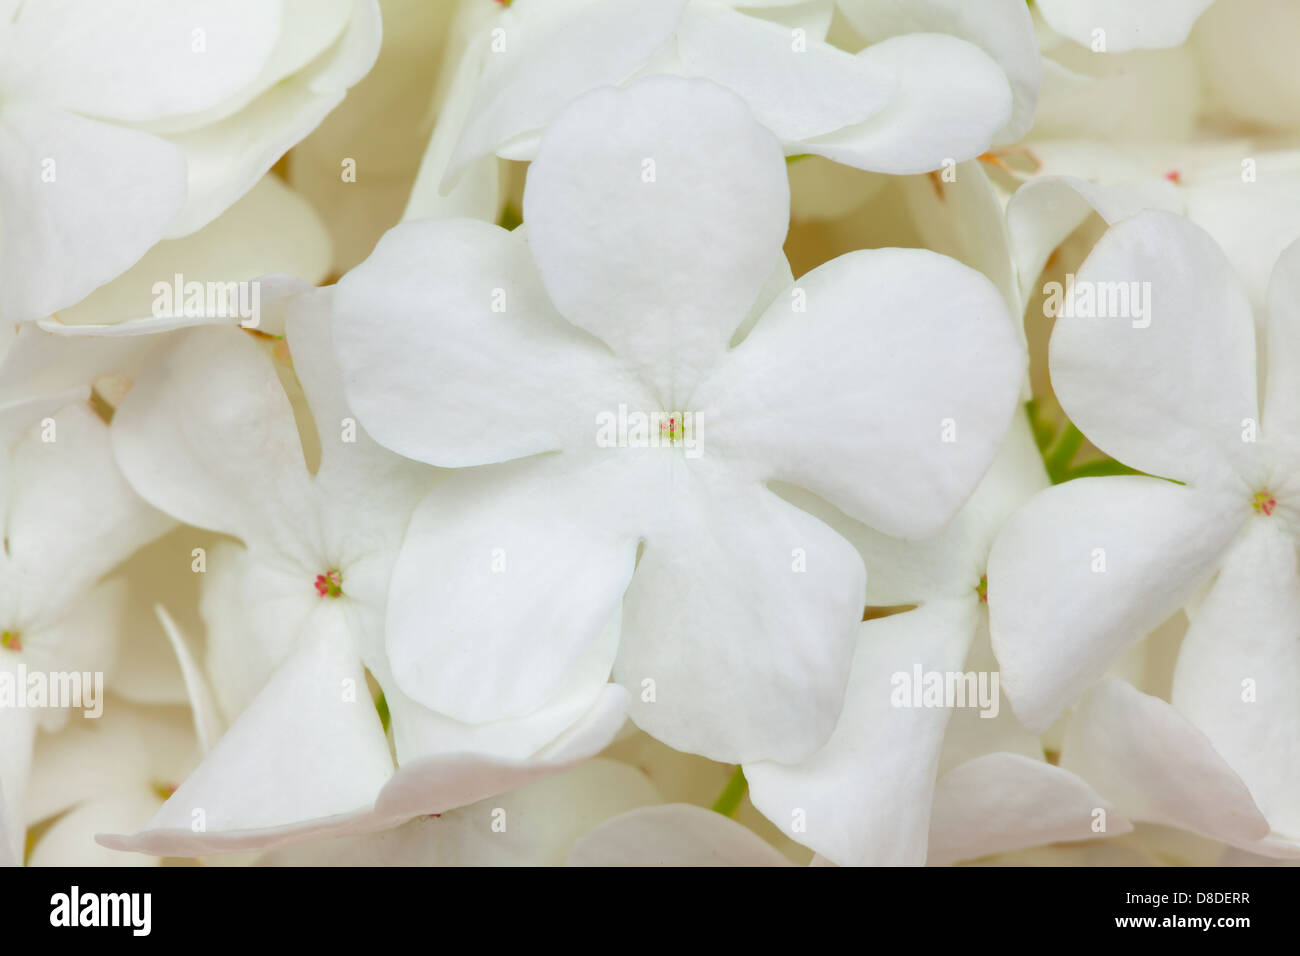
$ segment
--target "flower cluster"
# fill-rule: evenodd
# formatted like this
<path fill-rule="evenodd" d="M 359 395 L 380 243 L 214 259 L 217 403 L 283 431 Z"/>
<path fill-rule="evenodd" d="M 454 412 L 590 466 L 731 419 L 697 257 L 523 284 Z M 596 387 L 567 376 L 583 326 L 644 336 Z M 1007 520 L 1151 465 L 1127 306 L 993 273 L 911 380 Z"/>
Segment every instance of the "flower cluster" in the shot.
<path fill-rule="evenodd" d="M 1300 287 L 1300 10 L 1284 0 L 281 0 L 0 0 L 0 865 L 90 865 L 229 858 L 268 865 L 838 865 L 1259 863 L 1300 858 Z"/>

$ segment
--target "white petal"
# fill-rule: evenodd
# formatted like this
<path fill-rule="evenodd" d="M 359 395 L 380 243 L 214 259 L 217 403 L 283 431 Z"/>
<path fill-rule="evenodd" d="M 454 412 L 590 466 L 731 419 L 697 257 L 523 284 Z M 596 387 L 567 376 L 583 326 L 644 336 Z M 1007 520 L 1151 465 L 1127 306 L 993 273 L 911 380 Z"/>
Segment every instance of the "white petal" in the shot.
<path fill-rule="evenodd" d="M 28 862 L 29 867 L 122 867 L 159 865 L 160 860 L 137 854 L 124 854 L 96 844 L 95 835 L 108 829 L 132 830 L 145 824 L 157 809 L 158 799 L 147 788 L 138 785 L 133 791 L 102 795 L 78 806 L 54 821 L 40 836 L 33 847 Z"/>
<path fill-rule="evenodd" d="M 1141 477 L 1081 478 L 1040 492 L 1007 521 L 992 548 L 988 565 L 990 628 L 1005 691 L 1021 721 L 1033 732 L 1042 732 L 1090 683 L 1099 678 L 1121 650 L 1150 632 L 1189 599 L 1215 567 L 1250 507 L 1156 479 Z"/>
<path fill-rule="evenodd" d="M 1026 5 L 1018 0 L 996 0 L 975 6 L 964 0 L 908 0 L 906 4 L 885 0 L 839 0 L 839 8 L 862 37 L 873 42 L 908 33 L 946 33 L 979 46 L 999 64 L 1010 82 L 1014 98 L 1012 117 L 997 135 L 997 142 L 1014 142 L 1020 140 L 1032 126 L 1041 80 L 1041 61 L 1032 18 Z"/>
<path fill-rule="evenodd" d="M 305 522 L 309 480 L 293 413 L 270 360 L 246 332 L 231 328 L 202 328 L 182 336 L 164 360 L 143 373 L 116 412 L 111 435 L 116 459 L 133 487 L 151 503 L 186 523 L 235 535 L 247 541 L 296 538 Z"/>
<path fill-rule="evenodd" d="M 0 317 L 10 323 L 39 319 L 75 302 L 127 269 L 155 243 L 178 213 L 185 199 L 185 158 L 174 146 L 146 133 L 110 125 L 71 114 L 21 105 L 7 105 L 0 117 L 0 206 L 5 212 L 0 239 Z"/>
<path fill-rule="evenodd" d="M 1268 288 L 1268 321 L 1266 339 L 1268 361 L 1265 382 L 1264 425 L 1269 435 L 1300 435 L 1300 240 L 1286 249 L 1275 266 Z"/>
<path fill-rule="evenodd" d="M 0 708 L 0 808 L 0 866 L 20 865 L 25 849 L 25 832 L 24 797 L 32 761 L 33 743 L 36 731 L 35 718 L 31 709 Z"/>
<path fill-rule="evenodd" d="M 1300 667 L 1300 581 L 1295 542 L 1272 518 L 1260 515 L 1228 555 L 1212 589 L 1194 613 L 1179 655 L 1171 701 L 1207 738 L 1248 785 L 1256 803 L 1276 831 L 1300 839 L 1300 702 L 1292 688 Z"/>
<path fill-rule="evenodd" d="M 70 405 L 53 418 L 53 441 L 43 441 L 35 431 L 15 450 L 8 479 L 6 575 L 23 581 L 24 616 L 35 620 L 62 607 L 139 547 L 167 530 L 172 522 L 142 501 L 127 485 L 113 461 L 108 428 L 86 405 Z"/>
<path fill-rule="evenodd" d="M 888 39 L 864 49 L 858 56 L 868 64 L 895 74 L 896 91 L 889 105 L 864 122 L 798 144 L 796 151 L 813 153 L 857 168 L 895 174 L 921 173 L 973 158 L 987 150 L 995 136 L 1012 119 L 1013 95 L 1006 75 L 990 56 L 972 43 L 940 34 L 909 34 Z"/>
<path fill-rule="evenodd" d="M 569 854 L 568 866 L 652 866 L 697 867 L 740 866 L 747 867 L 790 866 L 781 854 L 739 823 L 713 811 L 685 804 L 670 804 L 630 811 L 603 824 L 581 839 Z"/>
<path fill-rule="evenodd" d="M 132 836 L 101 836 L 101 845 L 157 855 L 192 855 L 269 847 L 342 827 L 366 815 L 394 770 L 383 730 L 366 687 L 365 676 L 351 641 L 337 629 L 323 627 L 318 633 L 303 634 L 299 644 L 265 688 L 143 830 Z"/>
<path fill-rule="evenodd" d="M 225 119 L 169 137 L 185 154 L 188 172 L 188 193 L 185 206 L 168 231 L 169 238 L 188 235 L 212 221 L 252 187 L 290 147 L 308 135 L 343 98 L 348 88 L 369 70 L 378 54 L 380 43 L 379 9 L 375 0 L 358 0 L 352 6 L 352 19 L 343 35 L 310 66 L 281 81 L 237 113 Z"/>
<path fill-rule="evenodd" d="M 328 841 L 267 854 L 258 865 L 439 866 L 536 866 L 561 864 L 576 840 L 599 823 L 625 811 L 658 801 L 653 787 L 637 769 L 610 760 L 598 759 L 586 762 L 565 773 L 527 785 L 507 794 L 433 818 L 425 816 L 396 829 L 360 837 Z"/>
<path fill-rule="evenodd" d="M 563 0 L 522 0 L 474 35 L 471 42 L 486 45 L 490 51 L 465 131 L 451 163 L 451 175 L 455 176 L 464 164 L 493 151 L 522 134 L 543 128 L 561 109 L 584 92 L 626 81 L 670 43 L 687 0 Z"/>
<path fill-rule="evenodd" d="M 1229 456 L 1240 450 L 1244 420 L 1258 421 L 1256 390 L 1254 324 L 1248 300 L 1222 252 L 1209 235 L 1179 216 L 1150 210 L 1113 226 L 1095 247 L 1077 275 L 1076 290 L 1093 290 L 1107 317 L 1059 317 L 1054 325 L 1050 355 L 1052 383 L 1064 410 L 1090 440 L 1109 455 L 1137 469 L 1165 477 L 1188 480 L 1220 474 Z"/>
<path fill-rule="evenodd" d="M 1130 831 L 1133 827 L 1081 778 L 1061 768 L 1017 754 L 995 753 L 961 764 L 943 776 L 936 785 L 928 864 L 940 865 L 1043 844 L 1117 835 Z M 1106 828 L 1099 833 L 1092 828 L 1100 820 Z"/>
<path fill-rule="evenodd" d="M 266 62 L 280 32 L 281 3 L 258 0 L 136 0 L 130 3 L 106 3 L 95 0 L 46 0 L 24 7 L 8 31 L 4 71 L 7 96 L 31 97 L 51 106 L 93 116 L 135 123 L 208 110 L 252 81 Z"/>
<path fill-rule="evenodd" d="M 1269 834 L 1269 824 L 1256 806 L 1247 787 L 1208 740 L 1195 726 L 1164 700 L 1141 693 L 1123 681 L 1108 678 L 1087 693 L 1072 716 L 1062 751 L 1062 766 L 1090 781 L 1129 818 L 1177 827 L 1230 843 L 1252 843 Z"/>
<path fill-rule="evenodd" d="M 385 235 L 370 258 L 340 281 L 334 295 L 334 335 L 350 407 L 372 437 L 395 452 L 434 464 L 456 467 L 502 461 L 581 443 L 590 446 L 595 430 L 592 408 L 604 408 L 618 373 L 605 348 L 558 317 L 541 287 L 523 235 L 469 220 L 403 223 Z"/>
<path fill-rule="evenodd" d="M 865 577 L 861 560 L 848 542 L 817 520 L 761 487 L 739 484 L 711 469 L 693 467 L 662 475 L 674 492 L 660 519 L 646 531 L 644 549 L 624 601 L 623 635 L 614 673 L 633 696 L 631 716 L 641 728 L 676 748 L 728 763 L 769 759 L 790 762 L 806 758 L 830 737 L 841 703 L 865 598 Z"/>
<path fill-rule="evenodd" d="M 1101 52 L 1121 52 L 1137 49 L 1155 49 L 1178 46 L 1186 41 L 1195 22 L 1215 0 L 1038 0 L 1037 7 L 1051 28 L 1082 45 L 1096 49 L 1095 42 L 1105 42 Z"/>
<path fill-rule="evenodd" d="M 677 44 L 685 74 L 710 79 L 736 92 L 748 103 L 757 119 L 785 142 L 819 136 L 862 121 L 886 107 L 896 84 L 892 71 L 816 40 L 796 48 L 790 29 L 719 6 L 689 4 L 678 29 Z"/>
<path fill-rule="evenodd" d="M 702 385 L 693 401 L 708 430 L 710 447 L 745 465 L 756 477 L 791 482 L 815 493 L 871 527 L 895 536 L 920 537 L 938 532 L 971 493 L 1002 442 L 1019 396 L 1026 358 L 997 288 L 975 271 L 928 251 L 891 249 L 850 252 L 800 278 L 786 295 L 778 296 L 751 334 Z"/>
<path fill-rule="evenodd" d="M 789 190 L 780 144 L 769 132 L 757 125 L 738 96 L 706 81 L 661 76 L 644 79 L 625 89 L 593 91 L 574 103 L 550 124 L 528 176 L 523 209 L 533 256 L 551 299 L 564 317 L 606 342 L 625 364 L 654 386 L 662 408 L 679 409 L 703 374 L 717 361 L 782 255 L 788 220 Z"/>
<path fill-rule="evenodd" d="M 478 723 L 527 715 L 555 696 L 565 685 L 609 621 L 631 577 L 637 547 L 635 534 L 605 506 L 605 482 L 621 483 L 620 475 L 593 465 L 581 471 L 562 454 L 454 474 L 416 509 L 393 574 L 387 623 L 389 661 L 401 689 L 415 701 L 459 721 Z"/>
<path fill-rule="evenodd" d="M 244 282 L 275 273 L 297 276 L 315 283 L 326 278 L 330 261 L 329 241 L 319 217 L 303 197 L 286 186 L 278 176 L 269 175 L 207 227 L 183 239 L 164 241 L 153 247 L 136 265 L 71 308 L 60 310 L 59 320 L 69 326 L 104 326 L 153 315 L 164 310 L 154 305 L 160 301 L 161 283 L 174 289 L 177 274 L 186 282 Z M 264 281 L 258 291 L 263 314 L 267 311 L 269 289 Z M 268 332 L 265 321 L 257 326 Z"/>
<path fill-rule="evenodd" d="M 591 709 L 548 746 L 528 757 L 514 758 L 472 749 L 422 756 L 403 763 L 377 798 L 375 818 L 392 823 L 422 814 L 441 813 L 502 793 L 565 770 L 593 757 L 610 744 L 625 720 L 626 694 L 622 688 L 605 684 Z"/>
<path fill-rule="evenodd" d="M 744 768 L 754 806 L 791 837 L 839 865 L 919 865 L 925 861 L 931 801 L 945 729 L 952 711 L 949 707 L 913 707 L 911 695 L 901 704 L 898 695 L 911 686 L 914 668 L 942 673 L 961 671 L 975 627 L 975 598 L 939 601 L 912 611 L 861 624 L 848 690 L 835 732 L 825 746 L 808 760 L 788 766 L 770 762 L 748 763 Z"/>

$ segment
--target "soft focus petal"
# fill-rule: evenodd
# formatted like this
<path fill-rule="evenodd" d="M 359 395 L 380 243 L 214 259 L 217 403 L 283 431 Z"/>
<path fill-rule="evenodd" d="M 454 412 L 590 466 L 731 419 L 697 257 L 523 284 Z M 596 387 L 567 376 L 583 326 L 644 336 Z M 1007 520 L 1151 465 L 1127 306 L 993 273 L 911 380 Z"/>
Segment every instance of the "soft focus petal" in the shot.
<path fill-rule="evenodd" d="M 713 811 L 685 804 L 670 804 L 630 811 L 602 824 L 580 840 L 569 855 L 567 865 L 604 867 L 633 866 L 710 867 L 732 866 L 759 867 L 791 865 L 781 854 L 739 823 Z"/>

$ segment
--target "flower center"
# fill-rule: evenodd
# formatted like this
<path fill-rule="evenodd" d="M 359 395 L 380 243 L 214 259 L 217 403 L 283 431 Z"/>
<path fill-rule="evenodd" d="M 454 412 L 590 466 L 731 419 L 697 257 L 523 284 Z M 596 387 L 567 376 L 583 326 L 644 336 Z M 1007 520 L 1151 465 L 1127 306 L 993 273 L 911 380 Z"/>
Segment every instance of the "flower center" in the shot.
<path fill-rule="evenodd" d="M 987 594 L 987 575 L 982 575 L 975 589 L 981 603 L 987 603 L 988 599 Z"/>
<path fill-rule="evenodd" d="M 681 440 L 685 434 L 683 419 L 679 416 L 674 415 L 667 418 L 667 420 L 660 422 L 659 429 L 661 442 L 676 442 Z"/>
<path fill-rule="evenodd" d="M 1253 507 L 1256 512 L 1268 516 L 1272 515 L 1277 505 L 1275 497 L 1271 492 L 1264 490 L 1255 493 L 1252 500 Z"/>
<path fill-rule="evenodd" d="M 1182 185 L 1182 173 L 1178 170 L 1171 170 L 1165 174 L 1165 178 L 1172 183 L 1176 185 Z"/>
<path fill-rule="evenodd" d="M 16 632 L 7 630 L 0 633 L 0 647 L 11 651 L 18 652 L 23 649 L 20 635 Z"/>
<path fill-rule="evenodd" d="M 343 593 L 341 587 L 341 572 L 336 569 L 316 576 L 314 585 L 320 597 L 339 598 Z"/>
<path fill-rule="evenodd" d="M 155 781 L 152 786 L 153 792 L 160 798 L 165 801 L 169 799 L 174 794 L 177 789 L 177 784 L 160 782 Z"/>

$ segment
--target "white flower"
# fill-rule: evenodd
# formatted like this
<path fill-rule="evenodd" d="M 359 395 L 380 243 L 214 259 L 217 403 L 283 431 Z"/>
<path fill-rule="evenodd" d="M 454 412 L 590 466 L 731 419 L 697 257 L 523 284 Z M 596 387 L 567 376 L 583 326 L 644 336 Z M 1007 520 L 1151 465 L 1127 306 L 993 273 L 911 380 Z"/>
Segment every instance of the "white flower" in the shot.
<path fill-rule="evenodd" d="M 800 485 L 880 530 L 911 537 L 935 532 L 953 515 L 991 461 L 1013 411 L 1025 360 L 1004 306 L 988 280 L 951 260 L 920 250 L 879 250 L 844 255 L 777 293 L 789 193 L 779 144 L 730 92 L 705 81 L 656 77 L 587 95 L 551 123 L 531 170 L 524 205 L 527 237 L 468 220 L 403 224 L 383 238 L 372 257 L 338 283 L 335 332 L 351 405 L 374 439 L 401 454 L 461 470 L 418 507 L 394 573 L 386 644 L 399 687 L 429 708 L 472 723 L 526 714 L 566 682 L 621 602 L 625 615 L 613 673 L 632 694 L 635 722 L 673 746 L 725 761 L 803 758 L 822 744 L 835 725 L 863 605 L 862 562 L 845 539 L 764 487 L 774 479 Z M 628 435 L 609 448 L 613 418 L 627 411 L 663 417 L 652 448 Z M 699 416 L 698 455 L 670 436 L 675 413 Z M 749 311 L 758 324 L 732 348 Z"/>
<path fill-rule="evenodd" d="M 28 686 L 19 676 L 73 671 L 103 674 L 113 664 L 125 595 L 122 581 L 99 582 L 101 578 L 136 548 L 167 530 L 167 518 L 145 505 L 127 486 L 113 463 L 106 426 L 86 404 L 78 402 L 35 422 L 11 408 L 0 416 L 0 485 L 4 494 L 4 547 L 0 557 L 0 671 L 10 692 L 26 694 Z M 6 816 L 0 819 L 0 846 L 21 858 L 25 783 L 37 727 L 58 728 L 69 713 L 47 701 L 26 700 L 26 707 L 7 699 L 0 708 L 0 790 Z"/>
<path fill-rule="evenodd" d="M 1256 370 L 1256 333 L 1247 295 L 1223 254 L 1205 232 L 1177 216 L 1151 210 L 1112 226 L 1080 270 L 1079 285 L 1149 283 L 1149 309 L 1143 317 L 1059 318 L 1051 342 L 1052 379 L 1065 412 L 1101 450 L 1131 467 L 1185 484 L 1141 476 L 1079 479 L 1040 493 L 1006 523 L 989 560 L 991 632 L 1008 696 L 1026 727 L 1042 729 L 1099 678 L 1119 651 L 1155 627 L 1210 582 L 1205 598 L 1188 610 L 1193 619 L 1179 654 L 1171 702 L 1244 782 L 1274 832 L 1292 840 L 1300 836 L 1300 700 L 1291 690 L 1300 669 L 1300 577 L 1297 573 L 1297 535 L 1300 531 L 1300 421 L 1297 417 L 1300 368 L 1300 246 L 1292 245 L 1278 261 L 1270 290 L 1264 369 Z"/>
<path fill-rule="evenodd" d="M 823 517 L 855 543 L 868 565 L 868 605 L 915 609 L 862 623 L 845 703 L 834 735 L 823 749 L 799 765 L 745 764 L 753 804 L 789 836 L 839 865 L 913 865 L 943 863 L 1049 842 L 1123 833 L 1130 825 L 1114 814 L 1101 834 L 1094 832 L 1095 811 L 1113 809 L 1081 780 L 1045 761 L 1041 746 L 999 704 L 995 662 L 988 644 L 985 573 L 988 550 L 1005 516 L 1048 481 L 1023 414 L 995 463 L 965 507 L 939 535 L 918 543 L 893 540 L 822 508 Z M 899 674 L 910 681 L 917 668 L 923 674 L 973 674 L 993 691 L 991 700 L 937 701 L 945 706 L 919 707 L 910 699 L 898 702 Z"/>
<path fill-rule="evenodd" d="M 326 12 L 279 0 L 54 0 L 21 4 L 8 0 L 0 4 L 0 315 L 6 324 L 39 319 L 72 304 L 129 267 L 158 240 L 198 230 L 247 191 L 289 146 L 307 134 L 371 65 L 379 42 L 379 15 L 373 0 L 331 4 Z"/>
<path fill-rule="evenodd" d="M 144 497 L 184 522 L 237 538 L 207 552 L 201 608 L 208 631 L 206 681 L 182 637 L 174 634 L 210 753 L 144 830 L 132 837 L 104 838 L 105 846 L 169 855 L 188 855 L 275 846 L 317 835 L 377 829 L 476 800 L 590 755 L 606 744 L 623 719 L 623 691 L 606 685 L 606 674 L 583 672 L 525 719 L 488 726 L 463 726 L 404 699 L 390 672 L 381 637 L 390 570 L 412 508 L 433 483 L 431 470 L 380 449 L 360 430 L 344 403 L 326 320 L 294 307 L 287 323 L 287 342 L 320 448 L 320 466 L 311 473 L 291 405 L 271 360 L 246 332 L 229 328 L 187 329 L 137 380 L 114 416 L 113 443 L 124 473 Z M 399 768 L 396 773 L 387 736 L 366 684 L 367 670 L 386 692 Z M 203 828 L 192 828 L 195 811 L 202 811 Z"/>
<path fill-rule="evenodd" d="M 541 132 L 568 103 L 585 92 L 653 73 L 707 78 L 732 89 L 782 142 L 788 154 L 818 154 L 852 166 L 891 173 L 921 172 L 977 156 L 993 142 L 1016 141 L 1031 123 L 1039 82 L 1039 58 L 1028 10 L 1016 0 L 995 0 L 973 17 L 955 0 L 927 0 L 904 12 L 887 0 L 844 0 L 843 9 L 872 43 L 855 56 L 824 41 L 830 22 L 828 3 L 734 3 L 726 0 L 517 0 L 492 18 L 483 8 L 467 17 L 468 44 L 415 191 L 426 215 L 440 208 L 429 181 L 447 190 L 473 164 L 494 153 L 509 159 L 532 159 Z"/>

